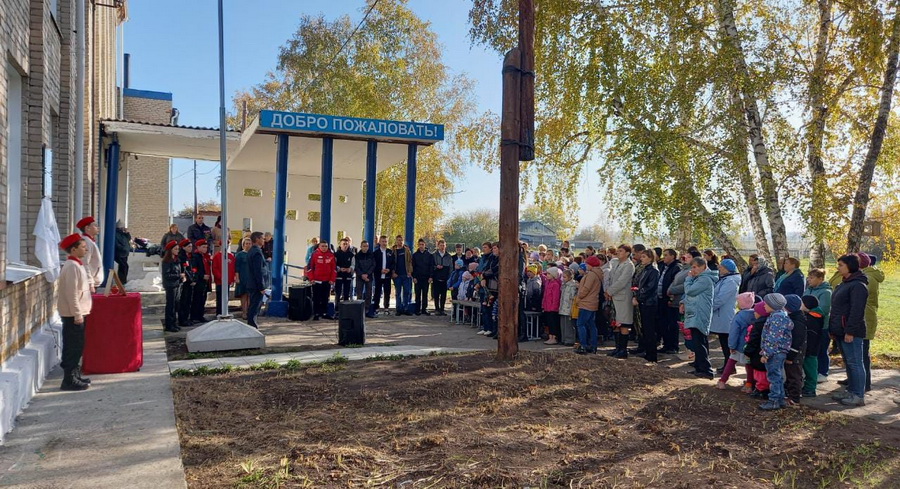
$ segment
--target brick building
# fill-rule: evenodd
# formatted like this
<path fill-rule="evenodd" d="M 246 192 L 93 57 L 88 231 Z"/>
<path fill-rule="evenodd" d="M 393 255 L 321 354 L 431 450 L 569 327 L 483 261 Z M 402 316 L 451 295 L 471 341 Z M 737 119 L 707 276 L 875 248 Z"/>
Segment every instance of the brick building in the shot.
<path fill-rule="evenodd" d="M 73 223 L 83 215 L 96 214 L 99 206 L 99 164 L 97 144 L 100 119 L 116 117 L 117 28 L 126 18 L 126 2 L 122 0 L 84 0 L 85 40 L 84 157 L 84 203 L 75 203 L 76 72 L 77 68 L 76 0 L 3 0 L 0 4 L 0 47 L 5 65 L 0 71 L 0 438 L 11 428 L 14 417 L 38 388 L 59 355 L 53 324 L 55 313 L 55 284 L 46 280 L 35 255 L 35 239 L 33 233 L 44 194 L 51 198 L 60 234 L 72 233 Z"/>
<path fill-rule="evenodd" d="M 170 223 L 169 208 L 169 175 L 170 159 L 152 156 L 123 154 L 121 161 L 119 203 L 117 215 L 126 222 L 133 237 L 143 237 L 155 242 L 167 231 Z M 168 125 L 172 122 L 172 94 L 168 93 L 133 89 L 126 87 L 124 93 L 123 119 L 148 123 Z"/>

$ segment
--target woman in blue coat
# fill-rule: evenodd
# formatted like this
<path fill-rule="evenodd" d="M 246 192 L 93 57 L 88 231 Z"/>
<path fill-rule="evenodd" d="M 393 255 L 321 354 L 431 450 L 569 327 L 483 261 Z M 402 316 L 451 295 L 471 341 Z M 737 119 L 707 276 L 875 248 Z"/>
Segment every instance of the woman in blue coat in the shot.
<path fill-rule="evenodd" d="M 715 284 L 718 280 L 718 273 L 708 269 L 707 261 L 702 258 L 694 258 L 690 264 L 690 271 L 684 286 L 685 290 L 682 310 L 685 316 L 684 321 L 684 328 L 690 329 L 695 356 L 694 367 L 694 375 L 712 380 L 714 376 L 708 357 L 708 337 L 712 320 L 714 291 Z"/>
<path fill-rule="evenodd" d="M 787 257 L 784 262 L 784 267 L 785 273 L 776 279 L 775 286 L 775 292 L 784 295 L 797 295 L 802 297 L 806 284 L 805 278 L 803 274 L 800 270 L 800 263 L 798 259 L 793 257 Z"/>
<path fill-rule="evenodd" d="M 729 333 L 736 308 L 737 297 L 741 282 L 741 277 L 733 260 L 724 258 L 718 266 L 719 279 L 715 286 L 714 291 L 712 318 L 710 332 L 717 335 L 724 356 L 723 365 L 716 373 L 722 374 L 730 354 L 729 341 Z"/>

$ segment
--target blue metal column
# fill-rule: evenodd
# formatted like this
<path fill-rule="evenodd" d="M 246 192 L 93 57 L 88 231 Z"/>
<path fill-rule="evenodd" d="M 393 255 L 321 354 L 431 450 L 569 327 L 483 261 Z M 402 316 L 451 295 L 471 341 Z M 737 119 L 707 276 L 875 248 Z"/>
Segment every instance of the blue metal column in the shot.
<path fill-rule="evenodd" d="M 367 141 L 367 148 L 366 185 L 365 195 L 366 193 L 365 210 L 364 239 L 369 241 L 370 249 L 374 249 L 375 243 L 375 212 L 376 190 L 377 166 L 377 141 Z"/>
<path fill-rule="evenodd" d="M 406 203 L 405 228 L 405 234 L 406 244 L 412 249 L 414 249 L 416 240 L 415 233 L 415 213 L 416 191 L 417 167 L 417 144 L 412 143 L 408 145 L 407 174 Z"/>
<path fill-rule="evenodd" d="M 268 308 L 268 314 L 277 317 L 287 317 L 288 303 L 283 300 L 284 274 L 284 254 L 286 211 L 289 145 L 289 134 L 277 134 L 277 152 L 274 221 L 273 231 L 273 253 L 271 265 L 272 281 L 272 300 Z"/>
<path fill-rule="evenodd" d="M 105 212 L 102 223 L 103 227 L 102 243 L 102 248 L 104 275 L 104 285 L 109 277 L 108 271 L 114 267 L 115 249 L 115 229 L 116 219 L 120 153 L 120 146 L 117 140 L 114 140 L 108 148 L 107 167 L 107 184 L 106 189 Z"/>
<path fill-rule="evenodd" d="M 332 245 L 331 232 L 331 218 L 332 202 L 333 180 L 333 139 L 326 137 L 323 141 L 321 179 L 320 223 L 320 240 L 325 240 Z"/>

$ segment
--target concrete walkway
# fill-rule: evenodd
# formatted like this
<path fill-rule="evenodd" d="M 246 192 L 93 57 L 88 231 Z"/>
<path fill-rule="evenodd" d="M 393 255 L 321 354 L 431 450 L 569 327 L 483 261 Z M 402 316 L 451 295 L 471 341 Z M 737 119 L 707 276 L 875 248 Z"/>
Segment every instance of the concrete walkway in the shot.
<path fill-rule="evenodd" d="M 59 390 L 62 373 L 57 366 L 25 412 L 17 418 L 15 427 L 4 446 L 0 446 L 0 487 L 55 489 L 186 488 L 164 342 L 158 318 L 144 315 L 144 365 L 140 372 L 110 375 L 92 375 L 92 388 L 83 392 L 64 392 Z"/>
<path fill-rule="evenodd" d="M 424 356 L 433 354 L 462 353 L 477 351 L 470 348 L 430 347 L 414 346 L 376 346 L 352 348 L 342 348 L 323 350 L 246 356 L 180 360 L 168 362 L 170 371 L 181 369 L 192 370 L 203 366 L 214 368 L 229 365 L 239 368 L 246 368 L 266 362 L 273 361 L 282 365 L 293 359 L 304 363 L 320 362 L 336 356 L 345 357 L 348 361 L 355 360 L 363 360 L 374 357 L 399 355 L 408 356 Z"/>

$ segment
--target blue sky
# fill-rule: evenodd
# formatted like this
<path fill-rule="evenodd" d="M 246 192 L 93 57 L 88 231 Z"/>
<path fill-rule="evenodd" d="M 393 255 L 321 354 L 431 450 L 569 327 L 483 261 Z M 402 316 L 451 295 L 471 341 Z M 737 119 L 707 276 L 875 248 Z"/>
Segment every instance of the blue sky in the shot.
<path fill-rule="evenodd" d="M 125 51 L 131 54 L 131 88 L 172 92 L 174 105 L 180 110 L 179 124 L 218 127 L 217 0 L 134 0 L 129 3 L 129 20 L 125 25 Z M 274 70 L 278 50 L 297 28 L 301 14 L 322 14 L 330 19 L 349 14 L 356 23 L 362 16 L 363 0 L 332 0 L 328 2 L 308 0 L 225 0 L 225 53 L 226 105 L 230 107 L 231 96 L 238 90 L 247 88 L 262 81 L 267 72 Z M 476 93 L 481 109 L 500 113 L 501 64 L 502 57 L 479 46 L 472 46 L 468 38 L 468 1 L 409 0 L 409 6 L 417 15 L 431 23 L 443 46 L 444 62 L 455 72 L 464 72 L 477 82 Z M 467 173 L 473 177 L 459 181 L 451 208 L 455 211 L 472 209 L 487 205 L 496 209 L 499 205 L 499 172 L 484 177 L 478 169 Z M 583 227 L 596 221 L 603 208 L 598 206 L 599 184 L 596 162 L 592 162 L 579 180 L 580 223 Z M 174 160 L 174 209 L 179 209 L 193 202 L 191 160 Z M 198 184 L 198 199 L 218 198 L 213 181 L 217 162 L 198 162 L 198 174 L 204 173 Z"/>

